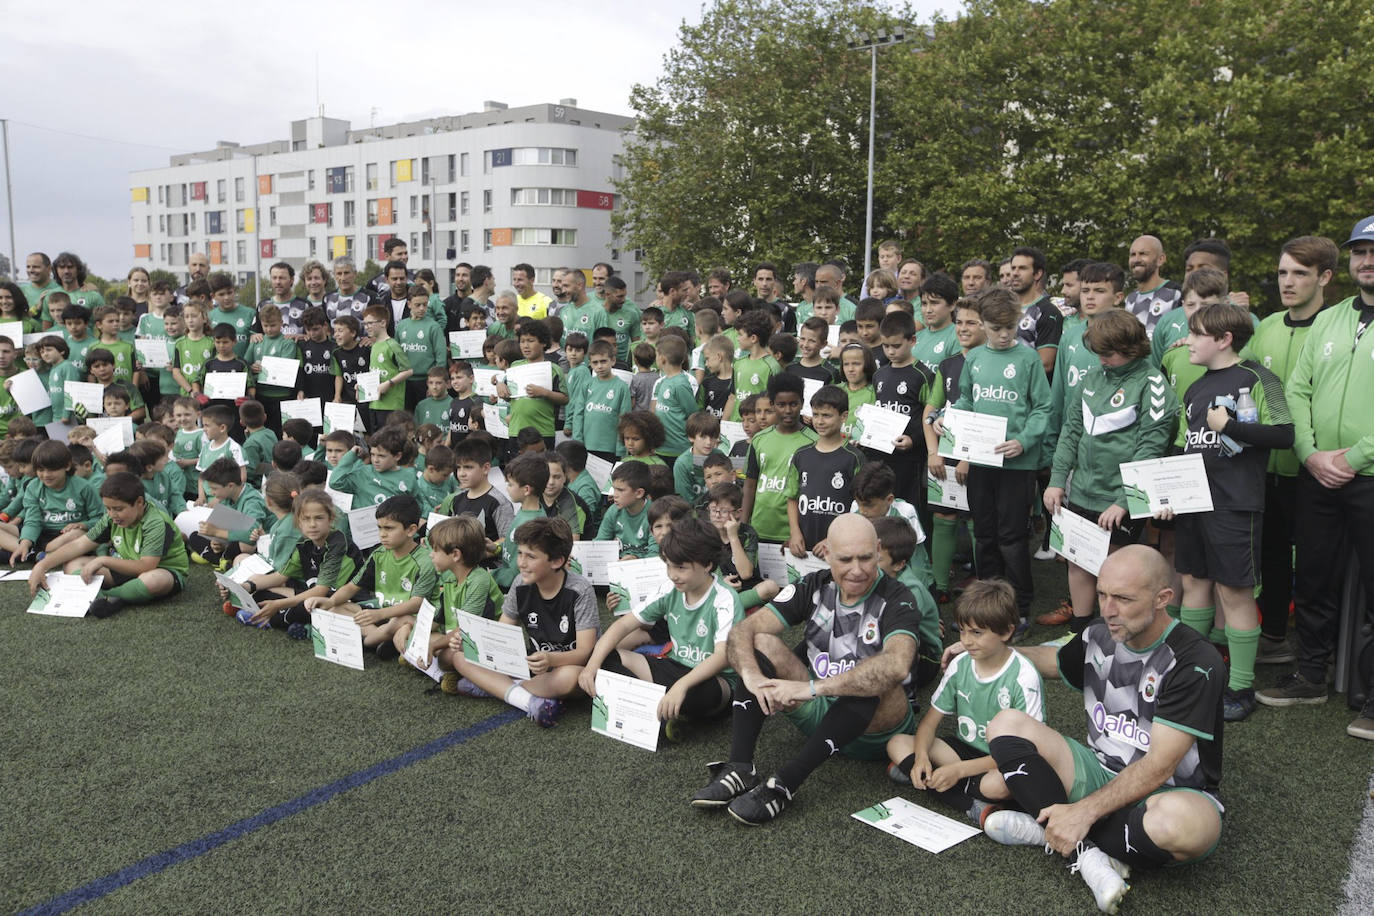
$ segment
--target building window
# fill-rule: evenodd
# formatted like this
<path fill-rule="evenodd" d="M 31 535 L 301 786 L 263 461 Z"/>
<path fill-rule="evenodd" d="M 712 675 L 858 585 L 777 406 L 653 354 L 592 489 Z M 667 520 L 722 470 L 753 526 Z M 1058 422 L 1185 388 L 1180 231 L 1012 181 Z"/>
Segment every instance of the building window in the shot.
<path fill-rule="evenodd" d="M 489 189 L 483 191 L 483 213 L 490 213 L 492 209 L 492 191 Z"/>
<path fill-rule="evenodd" d="M 470 211 L 470 193 L 467 191 L 462 191 L 459 195 L 459 211 L 460 215 L 467 215 Z"/>
<path fill-rule="evenodd" d="M 415 219 L 419 218 L 419 195 L 410 195 L 409 200 L 410 219 Z"/>
<path fill-rule="evenodd" d="M 525 147 L 511 149 L 511 164 L 516 165 L 546 165 L 575 166 L 577 151 L 573 149 L 563 148 Z"/>
<path fill-rule="evenodd" d="M 492 231 L 486 228 L 483 232 L 483 252 L 489 252 L 492 250 Z"/>
<path fill-rule="evenodd" d="M 407 182 L 414 180 L 414 164 L 416 160 L 412 159 L 404 159 L 400 160 L 395 160 L 390 163 L 390 174 L 391 184 L 393 187 L 397 184 Z"/>
<path fill-rule="evenodd" d="M 247 259 L 246 250 L 246 241 L 242 240 L 238 240 L 236 243 L 236 248 L 235 252 L 236 258 L 236 263 L 241 264 L 245 263 Z"/>
<path fill-rule="evenodd" d="M 158 189 L 158 203 L 163 205 L 164 201 L 164 190 L 163 186 L 159 185 L 157 191 Z"/>
<path fill-rule="evenodd" d="M 277 208 L 274 206 L 269 206 L 269 226 L 277 226 Z"/>
<path fill-rule="evenodd" d="M 355 225 L 356 219 L 356 206 L 355 201 L 348 200 L 343 202 L 343 223 L 344 227 L 351 227 Z"/>
<path fill-rule="evenodd" d="M 457 193 L 450 193 L 446 195 L 447 211 L 447 221 L 452 222 L 456 221 L 457 215 Z"/>
<path fill-rule="evenodd" d="M 159 222 L 159 233 L 166 234 L 166 218 L 165 214 L 160 214 L 158 218 Z"/>
<path fill-rule="evenodd" d="M 366 167 L 366 190 L 370 191 L 378 189 L 378 163 L 368 163 Z"/>
<path fill-rule="evenodd" d="M 459 159 L 460 165 L 460 169 L 459 173 L 461 177 L 466 177 L 469 175 L 470 165 L 470 154 L 466 152 L 460 154 Z"/>
<path fill-rule="evenodd" d="M 457 157 L 450 153 L 447 157 L 447 183 L 453 183 L 456 179 Z"/>
<path fill-rule="evenodd" d="M 536 268 L 534 281 L 535 285 L 547 287 L 552 284 L 553 272 L 553 268 Z"/>
<path fill-rule="evenodd" d="M 235 179 L 235 202 L 243 202 L 245 198 L 245 183 L 244 178 L 240 177 Z"/>
<path fill-rule="evenodd" d="M 466 252 L 469 250 L 470 240 L 469 230 L 463 229 L 460 233 L 460 247 L 461 251 Z"/>
<path fill-rule="evenodd" d="M 573 207 L 577 205 L 577 189 L 543 188 L 513 188 L 511 193 L 512 197 L 511 202 L 513 206 L 543 205 L 548 206 Z"/>
<path fill-rule="evenodd" d="M 217 203 L 225 203 L 227 196 L 227 183 L 225 179 L 218 179 L 216 184 L 217 198 Z"/>
<path fill-rule="evenodd" d="M 196 213 L 194 211 L 189 214 L 190 220 L 190 229 L 193 233 L 197 228 L 196 224 L 197 222 Z"/>
<path fill-rule="evenodd" d="M 576 246 L 576 229 L 523 228 L 512 229 L 512 245 L 567 246 Z"/>
<path fill-rule="evenodd" d="M 315 169 L 306 169 L 307 179 L 307 190 L 314 190 L 316 186 L 315 173 Z"/>
<path fill-rule="evenodd" d="M 309 253 L 309 257 L 314 258 L 317 256 L 317 240 L 314 236 L 310 236 L 308 245 Z"/>
<path fill-rule="evenodd" d="M 147 234 L 151 235 L 153 230 L 152 229 L 152 216 L 148 215 L 146 218 L 146 230 Z"/>

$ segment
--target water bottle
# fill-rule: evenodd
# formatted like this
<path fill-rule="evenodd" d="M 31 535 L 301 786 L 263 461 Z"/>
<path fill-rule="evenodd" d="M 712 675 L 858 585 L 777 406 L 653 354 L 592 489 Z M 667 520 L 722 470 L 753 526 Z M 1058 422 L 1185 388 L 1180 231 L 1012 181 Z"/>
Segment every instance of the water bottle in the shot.
<path fill-rule="evenodd" d="M 1250 388 L 1241 388 L 1236 403 L 1236 419 L 1242 423 L 1258 423 L 1258 410 L 1257 405 L 1250 393 Z"/>

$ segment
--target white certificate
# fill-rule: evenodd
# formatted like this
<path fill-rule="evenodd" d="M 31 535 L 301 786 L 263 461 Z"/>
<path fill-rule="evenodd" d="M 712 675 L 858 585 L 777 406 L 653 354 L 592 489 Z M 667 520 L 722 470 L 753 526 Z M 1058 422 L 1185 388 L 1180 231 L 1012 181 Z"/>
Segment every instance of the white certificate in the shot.
<path fill-rule="evenodd" d="M 495 438 L 502 439 L 509 439 L 510 435 L 505 416 L 504 417 L 499 406 L 492 404 L 484 404 L 482 409 L 483 421 L 483 428 Z"/>
<path fill-rule="evenodd" d="M 961 484 L 957 481 L 955 468 L 947 462 L 943 480 L 927 472 L 927 498 L 930 505 L 965 511 L 969 511 L 967 488 L 965 484 Z"/>
<path fill-rule="evenodd" d="M 586 577 L 595 585 L 611 585 L 609 564 L 620 562 L 621 550 L 621 542 L 617 539 L 610 540 L 573 541 L 570 563 L 570 570 Z"/>
<path fill-rule="evenodd" d="M 1061 506 L 1052 519 L 1049 545 L 1053 551 L 1095 577 L 1109 553 L 1110 533 L 1096 524 Z"/>
<path fill-rule="evenodd" d="M 1122 463 L 1120 469 L 1129 512 L 1132 519 L 1152 517 L 1164 508 L 1170 508 L 1175 515 L 1211 511 L 1213 507 L 1205 466 L 1201 454 L 1193 453 L 1150 460 Z"/>
<path fill-rule="evenodd" d="M 103 414 L 103 396 L 104 388 L 101 384 L 72 381 L 64 381 L 65 406 L 64 410 L 70 412 L 78 405 L 83 406 L 88 414 L 94 415 Z"/>
<path fill-rule="evenodd" d="M 30 415 L 51 407 L 51 400 L 47 386 L 35 370 L 30 369 L 13 376 L 9 381 L 9 391 L 21 414 Z"/>
<path fill-rule="evenodd" d="M 669 592 L 673 587 L 667 576 L 666 564 L 660 557 L 651 557 L 642 559 L 620 560 L 608 563 L 607 571 L 611 593 L 620 595 L 620 601 L 615 611 L 616 616 L 641 610 L 655 599 Z"/>
<path fill-rule="evenodd" d="M 504 674 L 517 680 L 528 679 L 531 675 L 529 670 L 523 629 L 519 626 L 492 621 L 463 611 L 457 611 L 458 625 L 461 632 L 463 657 L 467 660 L 481 667 Z"/>
<path fill-rule="evenodd" d="M 267 559 L 265 550 L 262 554 L 246 554 L 244 560 L 232 568 L 229 574 L 230 578 L 239 583 L 245 583 L 251 576 L 270 574 L 276 571 Z"/>
<path fill-rule="evenodd" d="M 379 371 L 368 371 L 370 372 L 359 373 L 355 378 L 357 401 L 361 403 L 372 403 L 379 399 L 381 379 Z"/>
<path fill-rule="evenodd" d="M 260 521 L 226 504 L 217 504 L 213 506 L 207 521 L 212 527 L 221 528 L 227 531 L 236 530 L 251 530 L 259 526 Z"/>
<path fill-rule="evenodd" d="M 220 400 L 234 400 L 245 397 L 248 378 L 247 372 L 207 372 L 205 377 L 203 390 L 208 398 Z"/>
<path fill-rule="evenodd" d="M 118 430 L 120 435 L 120 444 L 116 451 L 120 448 L 126 448 L 134 443 L 134 435 L 132 417 L 116 417 L 118 418 L 104 417 L 87 418 L 86 424 L 99 435 L 113 429 Z"/>
<path fill-rule="evenodd" d="M 452 357 L 462 359 L 481 359 L 483 355 L 483 347 L 487 334 L 485 330 L 472 330 L 468 331 L 453 331 L 448 334 Z"/>
<path fill-rule="evenodd" d="M 352 541 L 361 550 L 367 550 L 378 545 L 380 541 L 376 515 L 376 505 L 368 505 L 361 508 L 348 511 L 347 516 Z"/>
<path fill-rule="evenodd" d="M 280 407 L 283 421 L 291 419 L 303 419 L 310 423 L 312 427 L 323 428 L 323 412 L 321 398 L 308 398 L 300 400 L 285 400 L 281 402 Z"/>
<path fill-rule="evenodd" d="M 102 579 L 98 577 L 87 585 L 79 574 L 50 573 L 46 575 L 45 586 L 39 590 L 27 609 L 28 613 L 52 616 L 73 617 L 85 617 L 93 600 L 97 597 L 102 586 Z"/>
<path fill-rule="evenodd" d="M 256 554 L 258 558 L 265 558 L 269 556 L 272 550 L 273 536 L 269 534 L 261 534 L 255 544 Z"/>
<path fill-rule="evenodd" d="M 758 546 L 758 574 L 764 578 L 782 585 L 788 582 L 788 568 L 786 558 L 787 551 L 783 545 L 760 542 Z"/>
<path fill-rule="evenodd" d="M 214 572 L 215 581 L 230 593 L 233 605 L 242 609 L 247 610 L 254 615 L 260 612 L 261 608 L 240 582 L 220 572 Z"/>
<path fill-rule="evenodd" d="M 93 448 L 101 455 L 107 457 L 125 448 L 122 433 L 118 427 L 111 426 L 96 435 L 92 443 Z"/>
<path fill-rule="evenodd" d="M 53 440 L 65 443 L 68 442 L 70 432 L 73 427 L 69 426 L 65 422 L 58 421 L 46 424 L 44 428 L 49 438 Z"/>
<path fill-rule="evenodd" d="M 501 374 L 500 370 L 494 369 L 474 368 L 474 394 L 481 397 L 497 397 L 496 379 Z"/>
<path fill-rule="evenodd" d="M 807 378 L 803 378 L 804 389 L 803 394 L 801 415 L 807 417 L 812 417 L 811 398 L 823 387 L 824 383 L 817 379 Z"/>
<path fill-rule="evenodd" d="M 176 516 L 175 523 L 182 535 L 188 537 L 192 534 L 198 532 L 200 523 L 207 520 L 212 510 L 210 506 L 204 505 L 195 505 L 188 503 L 188 508 Z"/>
<path fill-rule="evenodd" d="M 24 338 L 23 325 L 22 321 L 0 322 L 0 335 L 8 338 L 16 349 L 20 349 L 24 346 L 23 342 Z"/>
<path fill-rule="evenodd" d="M 592 702 L 591 729 L 600 734 L 651 751 L 656 751 L 660 725 L 657 712 L 659 704 L 666 692 L 666 688 L 655 683 L 602 670 L 596 672 L 596 696 Z"/>
<path fill-rule="evenodd" d="M 830 567 L 827 561 L 819 558 L 808 552 L 805 557 L 798 558 L 793 555 L 790 550 L 784 550 L 787 569 L 787 583 L 797 583 L 811 573 L 819 571 L 829 571 Z"/>
<path fill-rule="evenodd" d="M 613 367 L 612 371 L 613 377 L 617 378 L 629 385 L 632 383 L 633 378 L 633 374 L 630 370 L 614 369 Z"/>
<path fill-rule="evenodd" d="M 952 408 L 946 408 L 943 420 L 944 432 L 939 441 L 938 454 L 956 460 L 967 460 L 975 464 L 999 467 L 1003 465 L 1003 455 L 994 451 L 996 446 L 1007 440 L 1006 418 Z"/>
<path fill-rule="evenodd" d="M 854 813 L 853 817 L 932 853 L 939 853 L 982 832 L 979 828 L 953 819 L 918 805 L 902 797 L 896 797 Z"/>
<path fill-rule="evenodd" d="M 257 383 L 295 389 L 301 361 L 296 359 L 272 356 L 264 356 L 259 359 L 261 371 Z"/>
<path fill-rule="evenodd" d="M 352 494 L 342 492 L 331 488 L 326 485 L 324 488 L 330 497 L 336 508 L 343 512 L 349 512 L 352 508 Z"/>
<path fill-rule="evenodd" d="M 426 536 L 432 533 L 435 527 L 442 522 L 452 517 L 441 514 L 437 512 L 432 511 L 428 514 L 425 525 Z"/>
<path fill-rule="evenodd" d="M 160 369 L 165 368 L 170 364 L 173 342 L 163 337 L 139 337 L 134 340 L 135 347 L 142 365 L 149 369 Z"/>
<path fill-rule="evenodd" d="M 720 421 L 721 449 L 728 454 L 734 445 L 740 442 L 744 442 L 748 439 L 742 422 L 724 420 Z"/>
<path fill-rule="evenodd" d="M 429 645 L 435 614 L 435 607 L 427 600 L 422 600 L 422 604 L 416 614 L 416 622 L 403 655 L 416 669 L 421 671 L 437 682 L 442 679 L 443 673 L 435 657 L 429 654 Z"/>
<path fill-rule="evenodd" d="M 542 360 L 536 363 L 527 363 L 511 366 L 506 373 L 506 383 L 512 399 L 528 396 L 527 389 L 531 386 L 540 386 L 546 389 L 552 389 L 552 364 Z"/>
<path fill-rule="evenodd" d="M 315 657 L 329 662 L 358 670 L 364 670 L 362 636 L 360 627 L 350 615 L 316 609 L 311 612 L 311 633 Z"/>
<path fill-rule="evenodd" d="M 854 426 L 861 431 L 857 444 L 890 454 L 896 451 L 895 440 L 906 433 L 911 416 L 872 404 L 863 404 L 857 410 L 858 420 Z"/>
<path fill-rule="evenodd" d="M 348 432 L 355 432 L 360 425 L 360 418 L 355 404 L 330 402 L 323 405 L 323 430 L 326 435 L 337 430 Z"/>
<path fill-rule="evenodd" d="M 613 467 L 612 463 L 596 455 L 588 453 L 586 461 L 585 471 L 590 474 L 598 489 L 604 491 L 610 484 Z"/>

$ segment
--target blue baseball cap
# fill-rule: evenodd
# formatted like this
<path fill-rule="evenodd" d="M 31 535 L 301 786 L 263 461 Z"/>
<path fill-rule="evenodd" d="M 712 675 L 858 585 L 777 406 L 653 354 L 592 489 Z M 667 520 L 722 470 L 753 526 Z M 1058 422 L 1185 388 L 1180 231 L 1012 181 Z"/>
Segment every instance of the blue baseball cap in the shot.
<path fill-rule="evenodd" d="M 1374 241 L 1374 214 L 1355 223 L 1352 229 L 1350 238 L 1340 247 L 1346 247 L 1360 241 Z"/>

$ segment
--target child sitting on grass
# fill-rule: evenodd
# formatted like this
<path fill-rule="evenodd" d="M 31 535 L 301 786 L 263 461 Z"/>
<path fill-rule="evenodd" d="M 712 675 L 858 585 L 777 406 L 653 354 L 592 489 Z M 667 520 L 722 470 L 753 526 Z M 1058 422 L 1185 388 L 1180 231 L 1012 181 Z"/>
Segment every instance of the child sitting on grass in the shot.
<path fill-rule="evenodd" d="M 141 481 L 132 474 L 122 473 L 110 476 L 99 488 L 104 512 L 81 536 L 40 559 L 29 576 L 30 594 L 36 594 L 49 571 L 62 569 L 71 574 L 80 573 L 87 582 L 99 577 L 103 580 L 102 589 L 87 614 L 101 619 L 120 611 L 126 604 L 144 604 L 179 593 L 184 587 L 189 566 L 186 546 L 168 513 L 147 501 Z M 108 548 L 108 555 L 87 557 L 101 548 Z"/>
<path fill-rule="evenodd" d="M 206 565 L 217 566 L 223 562 L 230 561 L 241 552 L 252 552 L 258 535 L 275 521 L 258 490 L 247 486 L 242 479 L 242 468 L 231 458 L 219 458 L 202 473 L 202 482 L 208 487 L 214 505 L 222 505 L 236 510 L 254 520 L 254 526 L 235 529 L 226 529 L 211 525 L 208 519 L 201 521 L 187 539 L 192 555 L 201 558 L 194 561 Z"/>
<path fill-rule="evenodd" d="M 88 481 L 73 474 L 71 456 L 66 444 L 55 441 L 44 441 L 32 451 L 33 472 L 38 481 L 25 487 L 19 517 L 21 524 L 17 535 L 0 529 L 0 549 L 9 553 L 9 565 L 26 562 L 33 550 L 43 551 L 53 539 L 70 530 L 88 530 L 105 514 L 97 491 Z"/>
<path fill-rule="evenodd" d="M 519 575 L 505 595 L 500 622 L 522 628 L 533 649 L 527 658 L 532 677 L 518 682 L 467 660 L 463 655 L 461 630 L 450 633 L 448 658 L 459 677 L 454 689 L 465 696 L 499 697 L 545 728 L 555 725 L 563 710 L 560 699 L 578 693 L 577 678 L 592 652 L 599 630 L 597 599 L 589 580 L 565 569 L 573 541 L 571 529 L 563 519 L 539 518 L 522 525 L 515 533 Z"/>
<path fill-rule="evenodd" d="M 485 556 L 485 538 L 482 524 L 470 515 L 445 520 L 435 525 L 428 537 L 433 564 L 439 576 L 440 599 L 435 620 L 440 632 L 430 634 L 426 657 L 437 656 L 441 667 L 447 671 L 440 684 L 441 690 L 455 695 L 458 676 L 454 672 L 449 648 L 449 634 L 458 628 L 458 611 L 496 620 L 503 597 L 492 576 L 481 564 Z M 411 618 L 402 623 L 395 637 L 396 647 L 403 652 L 415 623 Z"/>

